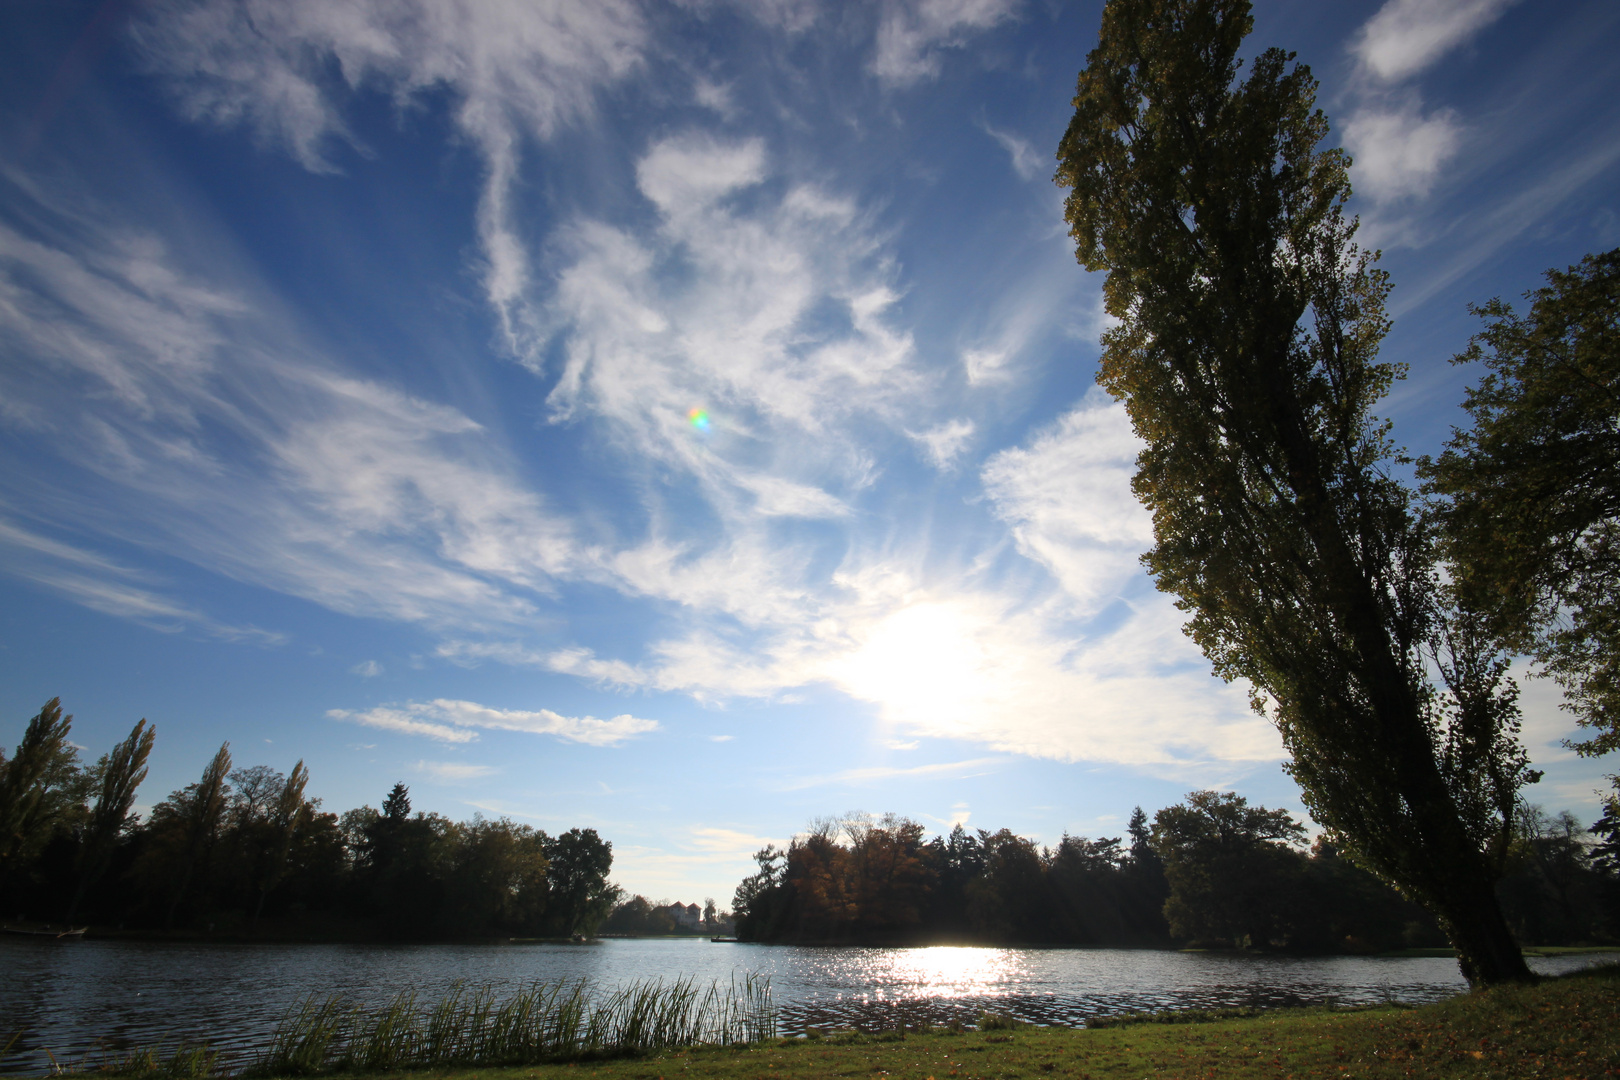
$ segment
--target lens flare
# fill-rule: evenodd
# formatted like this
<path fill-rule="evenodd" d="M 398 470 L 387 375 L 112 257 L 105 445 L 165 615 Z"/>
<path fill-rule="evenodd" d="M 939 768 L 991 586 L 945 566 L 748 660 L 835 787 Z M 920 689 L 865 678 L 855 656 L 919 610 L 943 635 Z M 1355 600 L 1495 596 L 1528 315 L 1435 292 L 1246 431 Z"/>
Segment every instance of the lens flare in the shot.
<path fill-rule="evenodd" d="M 711 423 L 708 411 L 695 407 L 688 412 L 688 421 L 693 428 L 699 431 L 706 432 L 710 429 Z"/>

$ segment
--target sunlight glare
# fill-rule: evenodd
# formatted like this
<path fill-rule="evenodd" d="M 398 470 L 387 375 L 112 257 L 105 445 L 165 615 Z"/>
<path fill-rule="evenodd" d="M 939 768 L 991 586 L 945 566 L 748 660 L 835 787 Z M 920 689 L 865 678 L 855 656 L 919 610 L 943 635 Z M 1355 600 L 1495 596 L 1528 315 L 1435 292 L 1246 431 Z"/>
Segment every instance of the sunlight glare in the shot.
<path fill-rule="evenodd" d="M 937 946 L 928 948 L 897 950 L 893 958 L 893 978 L 913 988 L 916 994 L 933 997 L 950 997 L 984 993 L 1004 983 L 1011 974 L 1014 958 L 1008 950 L 957 946 Z"/>
<path fill-rule="evenodd" d="M 978 623 L 957 605 L 927 602 L 915 604 L 885 618 L 857 652 L 840 667 L 839 679 L 856 696 L 883 704 L 896 718 L 911 722 L 925 722 L 932 731 L 971 730 L 974 714 L 988 702 L 997 699 L 1000 680 L 981 640 Z"/>

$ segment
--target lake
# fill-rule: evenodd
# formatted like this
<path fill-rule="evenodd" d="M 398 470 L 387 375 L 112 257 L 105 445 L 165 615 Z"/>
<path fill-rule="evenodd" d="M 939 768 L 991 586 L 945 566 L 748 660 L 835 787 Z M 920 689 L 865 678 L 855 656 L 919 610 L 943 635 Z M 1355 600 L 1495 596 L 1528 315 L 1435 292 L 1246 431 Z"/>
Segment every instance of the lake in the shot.
<path fill-rule="evenodd" d="M 508 989 L 531 982 L 583 977 L 604 988 L 638 980 L 692 977 L 704 984 L 749 972 L 769 975 L 786 1035 L 814 1026 L 892 1027 L 898 1022 L 972 1020 L 988 1008 L 1040 1024 L 1081 1025 L 1090 1016 L 1135 1010 L 1257 1005 L 1434 1001 L 1465 989 L 1454 960 L 1441 958 L 1259 957 L 1141 950 L 960 947 L 866 948 L 769 946 L 690 939 L 609 940 L 585 945 L 268 945 L 91 940 L 61 943 L 0 939 L 0 1043 L 21 1028 L 26 1037 L 0 1065 L 0 1073 L 43 1073 L 55 1060 L 93 1065 L 106 1054 L 185 1040 L 205 1041 L 235 1057 L 263 1045 L 283 1014 L 310 994 L 343 993 L 365 1004 L 378 1005 L 406 990 L 432 1000 L 456 983 Z M 1529 960 L 1540 974 L 1560 973 L 1616 957 L 1592 954 Z"/>

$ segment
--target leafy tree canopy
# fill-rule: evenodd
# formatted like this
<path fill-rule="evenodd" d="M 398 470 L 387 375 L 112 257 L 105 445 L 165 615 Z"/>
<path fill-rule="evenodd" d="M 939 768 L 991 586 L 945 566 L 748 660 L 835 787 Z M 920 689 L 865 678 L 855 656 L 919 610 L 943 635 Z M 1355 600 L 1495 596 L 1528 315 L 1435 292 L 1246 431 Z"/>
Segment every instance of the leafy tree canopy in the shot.
<path fill-rule="evenodd" d="M 1431 492 L 1441 496 L 1442 537 L 1460 594 L 1489 617 L 1490 629 L 1510 647 L 1533 655 L 1568 691 L 1570 709 L 1596 734 L 1576 748 L 1591 756 L 1620 749 L 1620 249 L 1586 257 L 1575 267 L 1547 273 L 1548 285 L 1527 294 L 1532 307 L 1524 317 L 1499 298 L 1471 309 L 1487 324 L 1454 363 L 1483 363 L 1488 370 L 1464 400 L 1474 427 L 1456 431 L 1441 457 L 1421 464 Z"/>

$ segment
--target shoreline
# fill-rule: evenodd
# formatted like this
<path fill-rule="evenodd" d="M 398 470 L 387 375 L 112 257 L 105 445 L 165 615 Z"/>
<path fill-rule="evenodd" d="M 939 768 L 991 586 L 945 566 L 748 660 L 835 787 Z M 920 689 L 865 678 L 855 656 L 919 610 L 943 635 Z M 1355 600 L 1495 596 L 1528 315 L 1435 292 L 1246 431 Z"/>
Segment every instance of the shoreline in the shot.
<path fill-rule="evenodd" d="M 598 945 L 608 941 L 703 941 L 708 943 L 823 948 L 919 949 L 939 947 L 1092 951 L 1103 950 L 1194 953 L 1269 958 L 1359 957 L 1364 958 L 1456 958 L 1450 947 L 1413 948 L 1372 952 L 1234 949 L 1196 947 L 1028 942 L 932 941 L 755 941 L 719 939 L 709 934 L 675 934 L 653 935 L 602 934 L 588 937 L 535 937 L 501 936 L 410 938 L 350 933 L 322 932 L 320 928 L 266 927 L 259 932 L 245 933 L 238 927 L 220 931 L 189 929 L 168 931 L 148 928 L 136 929 L 15 921 L 0 922 L 0 940 L 56 940 L 59 934 L 63 944 L 83 940 L 109 940 L 183 944 L 344 945 L 532 945 L 543 944 Z M 1523 955 L 1541 957 L 1620 953 L 1620 945 L 1521 945 Z"/>

